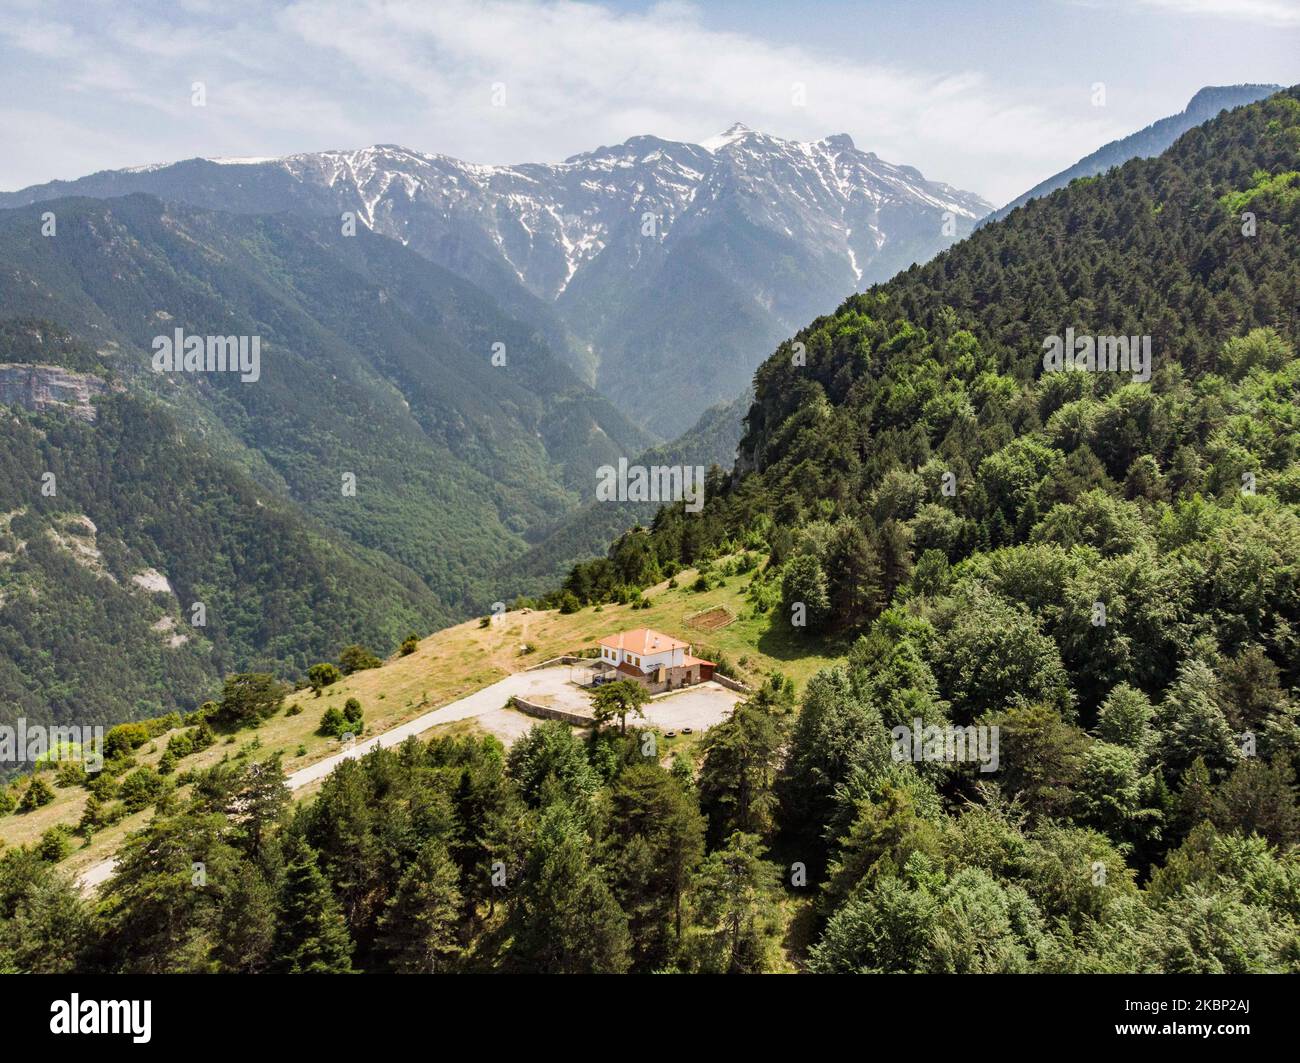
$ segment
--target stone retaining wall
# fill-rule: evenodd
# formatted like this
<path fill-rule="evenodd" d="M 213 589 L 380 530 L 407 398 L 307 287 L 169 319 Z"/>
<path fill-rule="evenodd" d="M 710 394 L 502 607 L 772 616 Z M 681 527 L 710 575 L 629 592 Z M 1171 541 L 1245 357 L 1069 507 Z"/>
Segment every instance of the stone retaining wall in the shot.
<path fill-rule="evenodd" d="M 712 680 L 727 688 L 741 693 L 748 694 L 752 692 L 751 688 L 739 682 L 721 674 L 715 670 Z"/>
<path fill-rule="evenodd" d="M 515 707 L 528 714 L 547 719 L 557 720 L 574 726 L 587 727 L 593 726 L 595 722 L 593 718 L 550 706 L 546 706 L 531 702 L 516 695 L 512 696 L 511 700 Z"/>

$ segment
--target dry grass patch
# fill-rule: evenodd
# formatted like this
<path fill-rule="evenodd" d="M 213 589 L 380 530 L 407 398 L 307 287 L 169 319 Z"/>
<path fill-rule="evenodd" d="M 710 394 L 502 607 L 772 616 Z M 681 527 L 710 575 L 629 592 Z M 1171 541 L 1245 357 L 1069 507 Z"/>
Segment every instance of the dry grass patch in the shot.
<path fill-rule="evenodd" d="M 366 737 L 382 732 L 474 692 L 514 672 L 564 654 L 595 649 L 600 638 L 620 630 L 648 626 L 693 642 L 692 622 L 704 617 L 731 617 L 725 624 L 700 633 L 707 642 L 695 648 L 725 655 L 747 682 L 758 683 L 770 670 L 781 670 L 801 688 L 811 675 L 832 660 L 826 645 L 793 634 L 769 614 L 754 614 L 744 594 L 752 573 L 728 577 L 718 586 L 702 593 L 689 589 L 698 573 L 690 569 L 676 575 L 677 587 L 662 583 L 644 593 L 650 607 L 636 610 L 630 604 L 587 607 L 570 614 L 526 609 L 512 611 L 484 626 L 476 619 L 437 632 L 422 640 L 413 653 L 388 659 L 381 667 L 347 675 L 316 697 L 309 689 L 290 693 L 284 708 L 297 704 L 302 711 L 292 716 L 283 710 L 257 728 L 235 733 L 233 744 L 222 734 L 212 747 L 177 761 L 177 773 L 207 768 L 240 755 L 247 761 L 260 761 L 279 751 L 286 771 L 295 771 L 341 750 L 338 740 L 316 734 L 327 706 L 341 707 L 352 696 L 362 704 Z M 57 822 L 76 827 L 88 796 L 82 787 L 56 788 L 54 802 L 32 812 L 0 817 L 0 840 L 9 845 L 30 844 Z M 76 848 L 62 866 L 78 873 L 114 852 L 126 834 L 143 826 L 153 813 L 147 808 L 98 833 L 86 847 Z M 486 724 L 467 719 L 435 727 L 424 734 L 507 732 L 524 726 L 519 720 L 485 720 Z M 676 749 L 688 750 L 698 764 L 700 734 L 662 739 L 661 752 L 667 764 Z M 136 752 L 137 764 L 156 766 L 170 735 L 162 734 Z M 316 786 L 300 789 L 296 798 L 310 797 Z"/>

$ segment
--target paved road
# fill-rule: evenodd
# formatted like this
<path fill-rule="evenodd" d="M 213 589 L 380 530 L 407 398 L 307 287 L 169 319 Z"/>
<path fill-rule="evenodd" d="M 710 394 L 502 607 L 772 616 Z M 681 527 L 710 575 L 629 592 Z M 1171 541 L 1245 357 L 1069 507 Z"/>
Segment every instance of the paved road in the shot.
<path fill-rule="evenodd" d="M 547 685 L 542 672 L 522 672 L 513 674 L 470 695 L 428 712 L 376 736 L 357 743 L 351 748 L 325 758 L 287 775 L 286 784 L 290 790 L 296 790 L 325 777 L 343 761 L 360 757 L 375 748 L 391 747 L 434 726 L 481 715 L 501 709 L 514 694 L 525 695 Z M 94 890 L 109 878 L 115 866 L 115 859 L 109 858 L 90 867 L 77 879 L 83 891 Z"/>
<path fill-rule="evenodd" d="M 434 726 L 482 715 L 505 706 L 513 695 L 525 695 L 536 686 L 538 673 L 520 672 L 509 676 L 457 701 L 430 711 L 376 736 L 354 744 L 352 748 L 323 759 L 289 774 L 285 782 L 292 791 L 328 776 L 343 760 L 359 758 L 375 748 L 386 748 L 399 744 L 409 737 L 416 736 Z"/>
<path fill-rule="evenodd" d="M 473 717 L 496 715 L 514 695 L 552 701 L 562 699 L 565 708 L 580 709 L 588 699 L 568 684 L 569 667 L 560 666 L 512 674 L 472 694 L 416 717 L 409 721 L 287 775 L 286 784 L 291 792 L 324 778 L 345 760 L 359 758 L 373 749 L 392 747 L 435 726 Z M 710 681 L 696 688 L 654 698 L 646 707 L 647 719 L 666 730 L 689 726 L 702 730 L 716 723 L 728 714 L 741 696 Z M 83 891 L 94 890 L 111 876 L 116 861 L 111 858 L 90 866 L 78 879 Z M 490 730 L 499 730 L 502 725 L 498 722 Z"/>

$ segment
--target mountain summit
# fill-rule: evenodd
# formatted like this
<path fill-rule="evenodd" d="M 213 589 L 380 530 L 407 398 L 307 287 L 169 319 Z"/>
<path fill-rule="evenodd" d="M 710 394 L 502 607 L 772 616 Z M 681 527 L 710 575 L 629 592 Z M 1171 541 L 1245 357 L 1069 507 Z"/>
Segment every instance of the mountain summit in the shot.
<path fill-rule="evenodd" d="M 586 377 L 635 419 L 664 437 L 681 433 L 709 406 L 743 392 L 763 354 L 803 322 L 838 305 L 845 296 L 928 258 L 970 231 L 991 203 L 858 149 L 845 133 L 809 143 L 783 139 L 736 124 L 700 145 L 641 135 L 551 164 L 483 165 L 391 145 L 298 154 L 279 159 L 200 159 L 93 175 L 0 195 L 0 207 L 20 206 L 66 194 L 100 197 L 146 192 L 189 205 L 245 213 L 354 214 L 359 222 L 485 288 L 511 316 L 528 321 Z"/>

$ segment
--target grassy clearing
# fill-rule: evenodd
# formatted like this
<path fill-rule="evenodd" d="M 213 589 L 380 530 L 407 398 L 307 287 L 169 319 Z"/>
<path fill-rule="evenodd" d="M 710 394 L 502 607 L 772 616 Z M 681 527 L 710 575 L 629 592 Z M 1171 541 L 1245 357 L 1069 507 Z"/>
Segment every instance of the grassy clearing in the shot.
<path fill-rule="evenodd" d="M 768 615 L 752 615 L 744 590 L 753 575 L 732 576 L 705 593 L 690 590 L 697 573 L 687 570 L 677 575 L 678 588 L 661 584 L 645 592 L 651 607 L 634 610 L 630 604 L 588 607 L 567 615 L 554 611 L 516 610 L 484 628 L 477 619 L 437 632 L 421 641 L 413 654 L 388 660 L 382 667 L 348 675 L 316 697 L 308 689 L 287 696 L 285 706 L 300 705 L 302 711 L 294 716 L 282 711 L 256 729 L 220 737 L 213 747 L 179 761 L 177 771 L 188 771 L 239 758 L 255 762 L 280 751 L 286 771 L 294 771 L 340 750 L 339 741 L 315 734 L 325 709 L 355 696 L 363 706 L 366 736 L 377 734 L 475 691 L 511 673 L 560 655 L 594 648 L 601 637 L 620 630 L 649 626 L 725 654 L 750 682 L 759 682 L 769 670 L 780 669 L 801 687 L 816 670 L 830 662 L 833 649 L 791 633 Z M 77 825 L 88 794 L 81 787 L 57 788 L 55 801 L 34 811 L 0 817 L 0 842 L 10 845 L 30 844 L 55 823 Z M 153 813 L 147 808 L 97 833 L 88 845 L 75 849 L 62 866 L 75 874 L 112 854 L 127 833 L 144 825 Z M 686 617 L 723 607 L 738 618 L 723 628 L 704 633 L 687 626 Z M 699 763 L 699 733 L 662 740 L 661 752 L 666 764 L 679 749 Z M 165 733 L 136 752 L 138 764 L 156 765 L 168 743 Z M 433 733 L 463 733 L 483 730 L 473 720 L 439 726 Z M 311 796 L 316 785 L 297 792 L 298 799 Z"/>

